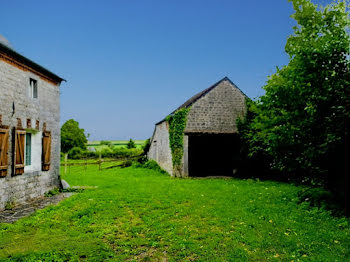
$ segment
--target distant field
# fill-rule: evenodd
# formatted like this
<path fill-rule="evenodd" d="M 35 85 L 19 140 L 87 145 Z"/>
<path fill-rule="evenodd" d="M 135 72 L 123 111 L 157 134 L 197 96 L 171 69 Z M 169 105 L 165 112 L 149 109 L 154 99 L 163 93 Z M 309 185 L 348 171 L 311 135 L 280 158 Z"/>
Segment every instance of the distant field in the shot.
<path fill-rule="evenodd" d="M 127 144 L 129 140 L 112 140 L 108 142 L 111 142 L 114 147 L 126 147 Z M 104 145 L 101 145 L 100 142 L 102 141 L 89 141 L 88 144 L 88 146 L 92 146 L 96 148 L 96 150 L 100 150 L 108 146 Z M 141 148 L 145 141 L 146 140 L 134 140 L 135 143 L 137 148 Z M 109 141 L 107 140 L 101 140 L 104 141 Z"/>

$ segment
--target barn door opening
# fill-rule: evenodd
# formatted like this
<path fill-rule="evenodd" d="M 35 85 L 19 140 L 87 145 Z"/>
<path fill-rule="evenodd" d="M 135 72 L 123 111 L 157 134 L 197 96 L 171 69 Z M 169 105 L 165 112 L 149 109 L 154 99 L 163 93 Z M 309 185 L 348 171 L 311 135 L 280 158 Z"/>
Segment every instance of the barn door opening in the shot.
<path fill-rule="evenodd" d="M 203 134 L 199 135 L 189 135 L 188 153 L 189 175 L 193 177 L 208 176 L 233 176 L 238 167 L 239 161 L 239 153 L 240 149 L 238 136 L 234 134 Z"/>

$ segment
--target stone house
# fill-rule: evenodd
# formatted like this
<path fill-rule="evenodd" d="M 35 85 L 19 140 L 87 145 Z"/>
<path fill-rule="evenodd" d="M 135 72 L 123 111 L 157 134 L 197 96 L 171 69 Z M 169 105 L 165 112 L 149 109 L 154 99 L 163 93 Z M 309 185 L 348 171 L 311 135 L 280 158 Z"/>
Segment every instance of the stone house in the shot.
<path fill-rule="evenodd" d="M 60 186 L 60 177 L 59 173 L 60 163 L 60 113 L 59 102 L 60 92 L 59 87 L 63 79 L 18 53 L 2 41 L 0 45 L 0 211 L 9 203 L 22 203 L 39 196 L 52 189 Z"/>
<path fill-rule="evenodd" d="M 237 118 L 245 116 L 246 110 L 246 95 L 228 78 L 226 77 L 221 80 L 210 87 L 195 95 L 174 111 L 171 115 L 184 108 L 189 108 L 187 115 L 186 125 L 184 130 L 182 163 L 179 169 L 175 172 L 169 138 L 169 123 L 166 118 L 157 123 L 151 140 L 151 144 L 148 153 L 148 158 L 154 160 L 165 170 L 173 176 L 179 176 L 183 177 L 192 176 L 216 176 L 225 175 L 232 176 L 237 170 L 240 149 L 236 123 Z"/>

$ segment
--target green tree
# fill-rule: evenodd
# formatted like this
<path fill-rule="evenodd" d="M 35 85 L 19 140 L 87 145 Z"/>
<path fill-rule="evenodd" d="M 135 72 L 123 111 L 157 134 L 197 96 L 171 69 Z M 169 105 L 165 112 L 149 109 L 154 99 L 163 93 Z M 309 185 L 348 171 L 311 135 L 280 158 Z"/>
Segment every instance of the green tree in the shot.
<path fill-rule="evenodd" d="M 135 144 L 134 140 L 130 139 L 127 144 L 127 148 L 129 149 L 136 148 L 136 144 Z"/>
<path fill-rule="evenodd" d="M 109 147 L 109 148 L 113 148 L 113 145 L 111 141 L 109 141 L 101 140 L 100 143 L 100 145 L 105 145 Z"/>
<path fill-rule="evenodd" d="M 82 149 L 86 149 L 87 139 L 84 132 L 84 129 L 79 128 L 79 124 L 76 120 L 70 119 L 63 124 L 61 128 L 61 151 L 65 153 L 66 153 L 71 149 L 75 147 L 78 147 Z"/>
<path fill-rule="evenodd" d="M 350 109 L 349 30 L 349 7 L 345 1 L 340 1 L 324 7 L 319 7 L 308 0 L 290 0 L 293 4 L 295 12 L 292 16 L 298 24 L 294 28 L 294 34 L 288 38 L 285 50 L 289 57 L 289 63 L 274 74 L 270 76 L 264 88 L 266 92 L 259 100 L 249 103 L 248 110 L 250 117 L 239 124 L 243 139 L 248 148 L 248 156 L 253 157 L 266 155 L 270 168 L 281 171 L 289 178 L 312 183 L 322 183 L 329 180 L 336 170 L 334 160 L 349 152 Z M 340 165 L 344 167 L 348 165 L 343 161 Z"/>

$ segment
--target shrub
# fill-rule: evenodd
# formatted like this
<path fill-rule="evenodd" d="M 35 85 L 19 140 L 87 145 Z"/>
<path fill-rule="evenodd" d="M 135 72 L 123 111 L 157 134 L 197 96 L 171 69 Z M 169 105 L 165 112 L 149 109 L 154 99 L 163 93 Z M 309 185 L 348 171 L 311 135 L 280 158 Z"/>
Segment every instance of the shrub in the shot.
<path fill-rule="evenodd" d="M 69 150 L 68 155 L 69 159 L 79 159 L 83 157 L 83 154 L 84 150 L 79 147 L 73 147 L 73 148 Z"/>
<path fill-rule="evenodd" d="M 298 192 L 299 203 L 306 202 L 307 204 L 308 202 L 310 207 L 315 207 L 331 211 L 333 215 L 339 216 L 348 215 L 349 215 L 349 210 L 346 209 L 346 206 L 343 205 L 342 200 L 339 196 L 331 193 L 333 192 L 328 191 L 321 187 L 314 187 L 312 188 L 306 188 Z"/>
<path fill-rule="evenodd" d="M 143 150 L 141 149 L 133 148 L 129 149 L 125 148 L 114 148 L 113 151 L 113 157 L 133 157 L 137 156 L 142 155 Z"/>
<path fill-rule="evenodd" d="M 113 145 L 111 141 L 106 141 L 102 140 L 101 142 L 100 140 L 100 145 L 103 145 L 108 147 L 112 149 L 113 147 Z"/>
<path fill-rule="evenodd" d="M 152 160 L 147 160 L 149 161 L 144 162 L 146 163 L 140 164 L 140 168 L 141 167 L 148 169 L 154 170 L 164 174 L 168 174 L 167 172 L 160 167 L 156 161 Z"/>
<path fill-rule="evenodd" d="M 109 141 L 101 140 L 100 143 L 100 145 L 107 145 L 108 146 L 112 145 L 111 141 Z"/>
<path fill-rule="evenodd" d="M 142 144 L 142 148 L 144 152 L 144 154 L 147 154 L 150 148 L 151 142 L 150 144 L 150 139 L 146 139 L 143 145 Z"/>
<path fill-rule="evenodd" d="M 136 144 L 135 144 L 134 140 L 130 139 L 127 144 L 127 148 L 129 149 L 136 148 Z"/>
<path fill-rule="evenodd" d="M 125 168 L 125 167 L 129 167 L 133 165 L 133 161 L 130 160 L 126 160 L 125 162 L 124 160 L 120 167 Z"/>
<path fill-rule="evenodd" d="M 49 192 L 44 193 L 44 196 L 47 197 L 51 197 L 60 193 L 60 192 L 59 188 L 54 188 L 54 189 L 47 191 Z"/>

